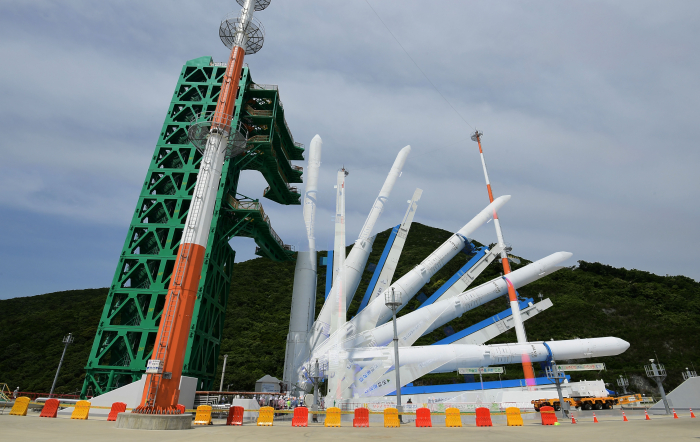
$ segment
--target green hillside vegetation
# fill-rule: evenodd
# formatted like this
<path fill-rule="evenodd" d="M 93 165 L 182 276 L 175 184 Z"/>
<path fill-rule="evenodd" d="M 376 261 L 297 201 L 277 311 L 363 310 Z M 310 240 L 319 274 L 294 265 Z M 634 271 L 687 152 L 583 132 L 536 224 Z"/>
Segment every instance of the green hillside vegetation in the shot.
<path fill-rule="evenodd" d="M 658 276 L 647 272 L 579 261 L 579 265 L 560 270 L 519 290 L 521 295 L 539 300 L 538 294 L 551 299 L 555 305 L 526 323 L 529 340 L 569 339 L 608 336 L 617 336 L 631 343 L 630 349 L 621 356 L 595 359 L 606 364 L 608 370 L 600 374 L 591 372 L 571 373 L 573 380 L 603 378 L 616 390 L 615 379 L 620 373 L 630 376 L 631 391 L 652 393 L 642 366 L 656 356 L 666 367 L 668 375 L 665 385 L 668 391 L 682 382 L 681 370 L 699 361 L 698 334 L 700 327 L 700 283 L 683 276 Z M 61 339 L 70 331 L 76 336 L 75 344 L 70 347 L 57 385 L 57 392 L 76 392 L 82 385 L 85 365 L 107 292 L 107 288 L 62 292 L 0 301 L 0 380 L 25 391 L 49 391 L 63 346 Z M 262 258 L 235 264 L 221 353 L 229 355 L 224 384 L 236 391 L 251 391 L 256 380 L 268 373 L 281 379 L 290 308 L 294 263 L 278 263 Z M 449 232 L 414 222 L 394 279 L 409 271 L 450 236 Z M 466 313 L 449 324 L 457 331 L 509 308 L 506 297 Z M 430 296 L 468 260 L 467 255 L 459 254 L 423 287 L 422 292 Z M 423 376 L 416 384 L 464 382 L 457 372 Z M 371 272 L 366 272 L 349 311 L 349 318 L 355 314 L 371 277 Z M 377 263 L 390 232 L 378 233 L 369 262 Z M 471 287 L 500 276 L 500 263 L 491 264 Z M 416 345 L 428 345 L 446 337 L 442 327 L 419 339 Z M 323 304 L 325 282 L 325 267 L 319 267 L 317 313 Z M 522 371 L 517 365 L 508 365 L 505 378 L 522 378 Z M 512 330 L 490 342 L 514 342 L 516 337 Z M 419 303 L 415 298 L 399 315 L 415 310 Z"/>

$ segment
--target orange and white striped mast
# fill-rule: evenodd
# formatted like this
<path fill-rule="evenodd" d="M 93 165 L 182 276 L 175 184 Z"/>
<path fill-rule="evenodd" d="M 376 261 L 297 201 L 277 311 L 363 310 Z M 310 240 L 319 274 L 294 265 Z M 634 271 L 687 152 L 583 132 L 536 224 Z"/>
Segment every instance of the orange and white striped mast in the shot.
<path fill-rule="evenodd" d="M 195 187 L 185 224 L 153 351 L 152 358 L 148 361 L 146 382 L 141 403 L 133 412 L 147 414 L 176 414 L 179 395 L 179 388 L 195 302 L 200 281 L 222 169 L 226 157 L 241 153 L 245 147 L 245 136 L 231 126 L 245 55 L 257 52 L 263 45 L 262 25 L 253 21 L 253 11 L 266 9 L 271 0 L 236 0 L 243 7 L 239 17 L 223 20 L 219 31 L 221 39 L 231 50 L 216 109 L 213 113 L 200 115 L 188 130 L 190 141 L 203 153 Z"/>
<path fill-rule="evenodd" d="M 525 332 L 516 291 L 508 276 L 511 272 L 505 244 L 497 213 L 494 209 L 493 216 L 493 220 L 497 236 L 498 245 L 503 247 L 500 254 L 503 270 L 503 276 L 508 288 L 508 293 L 517 340 L 519 344 L 527 343 L 527 337 Z M 488 196 L 491 203 L 494 201 L 493 195 L 481 142 L 482 133 L 476 130 L 470 138 L 478 143 L 479 151 L 488 192 Z M 522 354 L 522 364 L 527 385 L 529 386 L 534 385 L 534 372 L 532 364 L 527 354 Z"/>

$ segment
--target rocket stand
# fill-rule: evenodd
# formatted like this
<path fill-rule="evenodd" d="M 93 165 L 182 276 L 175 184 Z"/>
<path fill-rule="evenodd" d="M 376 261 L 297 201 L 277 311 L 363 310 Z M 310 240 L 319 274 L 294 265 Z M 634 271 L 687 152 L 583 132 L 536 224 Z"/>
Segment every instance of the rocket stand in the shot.
<path fill-rule="evenodd" d="M 402 304 L 401 297 L 401 293 L 396 293 L 393 288 L 391 288 L 385 292 L 385 305 L 392 310 L 393 318 L 393 322 L 394 338 L 393 338 L 395 358 L 394 368 L 396 376 L 396 390 L 397 410 L 399 414 L 399 420 L 401 423 L 403 409 L 401 403 L 401 393 L 400 370 L 399 356 L 398 341 L 396 319 L 396 311 Z"/>
<path fill-rule="evenodd" d="M 666 373 L 665 369 L 663 365 L 659 363 L 658 364 L 654 362 L 654 359 L 650 359 L 651 364 L 645 366 L 646 375 L 651 378 L 655 379 L 664 404 L 667 416 L 671 414 L 671 412 L 665 393 L 662 382 L 666 377 Z"/>
<path fill-rule="evenodd" d="M 561 380 L 565 378 L 565 373 L 558 370 L 558 368 L 553 360 L 546 368 L 546 377 L 555 381 L 557 391 L 559 400 L 561 413 L 563 418 L 569 418 L 568 412 L 570 407 L 568 402 L 564 402 L 561 387 Z"/>
<path fill-rule="evenodd" d="M 319 387 L 319 377 L 320 372 L 318 358 L 315 363 L 315 369 L 313 378 L 314 382 L 313 384 L 314 388 L 314 395 L 312 407 L 312 422 L 317 423 L 318 421 L 318 417 L 317 413 L 319 400 L 318 401 Z"/>
<path fill-rule="evenodd" d="M 623 394 L 627 395 L 627 388 L 629 385 L 629 380 L 621 375 L 620 375 L 618 379 L 617 380 L 617 385 L 623 389 Z"/>

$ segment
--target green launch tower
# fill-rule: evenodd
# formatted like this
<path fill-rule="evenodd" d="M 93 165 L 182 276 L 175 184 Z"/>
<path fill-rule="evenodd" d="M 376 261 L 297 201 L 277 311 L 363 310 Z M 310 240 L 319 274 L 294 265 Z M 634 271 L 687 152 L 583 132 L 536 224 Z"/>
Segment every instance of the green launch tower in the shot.
<path fill-rule="evenodd" d="M 152 353 L 177 252 L 198 172 L 201 154 L 188 140 L 187 129 L 193 120 L 215 109 L 226 64 L 213 62 L 211 57 L 201 57 L 185 63 L 180 74 L 124 243 L 87 364 L 81 396 L 103 394 L 141 378 Z M 247 141 L 244 154 L 225 160 L 210 233 L 190 331 L 182 375 L 198 378 L 197 389 L 211 389 L 217 364 L 235 252 L 228 243 L 235 236 L 252 237 L 257 245 L 256 254 L 278 261 L 294 260 L 294 252 L 275 232 L 259 201 L 236 193 L 241 170 L 259 170 L 269 184 L 262 196 L 280 204 L 300 205 L 300 192 L 289 183 L 302 183 L 302 168 L 291 163 L 303 159 L 304 146 L 294 141 L 285 119 L 283 106 L 276 86 L 254 84 L 248 68 L 244 66 L 231 127 L 242 127 L 246 133 Z"/>

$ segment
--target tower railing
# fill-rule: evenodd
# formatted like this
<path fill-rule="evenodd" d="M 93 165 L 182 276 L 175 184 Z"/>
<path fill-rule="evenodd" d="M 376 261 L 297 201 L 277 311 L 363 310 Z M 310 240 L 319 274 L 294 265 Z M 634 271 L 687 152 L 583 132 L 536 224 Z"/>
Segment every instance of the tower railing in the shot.
<path fill-rule="evenodd" d="M 294 251 L 293 246 L 285 244 L 272 227 L 270 219 L 266 214 L 260 202 L 256 201 L 240 201 L 229 194 L 228 199 L 229 204 L 235 209 L 242 210 L 259 211 L 261 218 L 267 225 L 271 235 L 276 242 L 285 250 Z"/>

